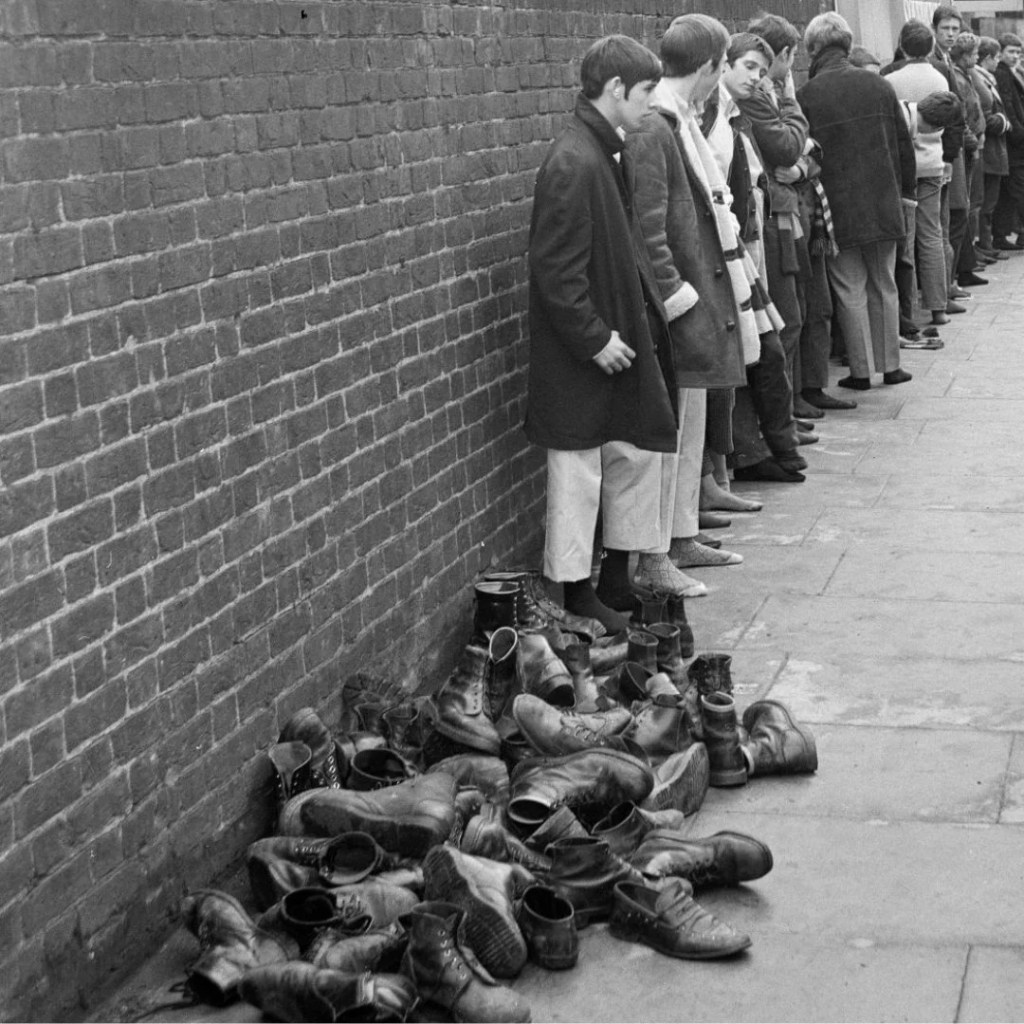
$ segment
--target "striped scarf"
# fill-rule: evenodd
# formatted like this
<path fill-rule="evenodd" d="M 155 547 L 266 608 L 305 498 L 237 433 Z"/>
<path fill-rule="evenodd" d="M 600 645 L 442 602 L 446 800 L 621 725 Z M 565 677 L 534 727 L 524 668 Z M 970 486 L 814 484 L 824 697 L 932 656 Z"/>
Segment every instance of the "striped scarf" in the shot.
<path fill-rule="evenodd" d="M 835 240 L 833 220 L 827 195 L 819 177 L 815 177 L 810 181 L 814 191 L 814 206 L 812 216 L 809 247 L 811 255 L 820 256 L 837 256 L 840 250 Z"/>

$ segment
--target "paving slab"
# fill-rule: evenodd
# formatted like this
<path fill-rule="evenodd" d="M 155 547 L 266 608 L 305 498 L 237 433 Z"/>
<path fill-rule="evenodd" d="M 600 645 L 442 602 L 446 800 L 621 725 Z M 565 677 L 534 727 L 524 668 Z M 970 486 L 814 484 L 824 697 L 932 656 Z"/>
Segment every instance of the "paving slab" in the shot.
<path fill-rule="evenodd" d="M 1024 508 L 1024 480 L 1016 474 L 1008 477 L 1004 475 L 988 476 L 970 473 L 938 472 L 932 465 L 926 469 L 912 474 L 894 474 L 888 478 L 883 490 L 876 503 L 877 507 L 922 508 L 1017 512 Z"/>
<path fill-rule="evenodd" d="M 962 996 L 957 1018 L 960 1022 L 1018 1022 L 1024 1019 L 1024 950 L 975 945 L 971 948 L 968 957 Z"/>

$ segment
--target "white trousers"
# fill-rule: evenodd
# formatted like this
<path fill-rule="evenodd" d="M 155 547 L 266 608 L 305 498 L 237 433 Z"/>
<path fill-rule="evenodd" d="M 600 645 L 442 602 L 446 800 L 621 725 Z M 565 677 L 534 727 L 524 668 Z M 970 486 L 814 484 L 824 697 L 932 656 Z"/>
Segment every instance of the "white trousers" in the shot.
<path fill-rule="evenodd" d="M 597 448 L 579 451 L 548 450 L 547 503 L 544 574 L 555 583 L 589 578 L 593 562 L 593 543 L 599 508 L 602 512 L 603 545 L 609 549 L 646 552 L 667 552 L 673 536 L 692 537 L 698 532 L 698 502 L 705 429 L 706 393 L 703 389 L 683 389 L 679 391 L 680 418 L 677 451 L 671 454 L 652 453 L 623 442 L 613 442 Z"/>

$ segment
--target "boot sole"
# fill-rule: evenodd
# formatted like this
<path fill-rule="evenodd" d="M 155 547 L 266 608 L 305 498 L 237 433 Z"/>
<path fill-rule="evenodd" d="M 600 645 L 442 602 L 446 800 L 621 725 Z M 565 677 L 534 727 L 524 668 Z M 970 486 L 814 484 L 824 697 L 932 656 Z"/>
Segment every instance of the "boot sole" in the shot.
<path fill-rule="evenodd" d="M 654 790 L 640 805 L 644 810 L 657 811 L 668 809 L 680 810 L 688 817 L 701 807 L 710 783 L 710 766 L 706 746 L 702 743 L 695 743 L 680 757 L 670 776 L 662 782 L 656 781 Z"/>
<path fill-rule="evenodd" d="M 465 911 L 465 934 L 470 946 L 483 966 L 495 977 L 514 977 L 520 973 L 527 960 L 527 947 L 521 932 L 515 922 L 511 904 L 508 916 L 504 915 L 480 894 L 474 881 L 459 871 L 454 850 L 441 846 L 431 851 L 424 864 L 425 882 L 425 896 L 451 902 Z"/>

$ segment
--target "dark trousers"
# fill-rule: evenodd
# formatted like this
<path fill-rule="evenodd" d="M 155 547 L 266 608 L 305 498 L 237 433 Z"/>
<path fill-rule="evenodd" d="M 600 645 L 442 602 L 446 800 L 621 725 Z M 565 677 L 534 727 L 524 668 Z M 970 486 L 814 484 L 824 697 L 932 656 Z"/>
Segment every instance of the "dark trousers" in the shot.
<path fill-rule="evenodd" d="M 736 403 L 733 414 L 734 466 L 749 466 L 769 456 L 765 446 L 775 455 L 797 449 L 796 427 L 792 412 L 793 391 L 786 367 L 786 356 L 777 332 L 772 331 L 761 335 L 761 357 L 757 364 L 747 367 L 747 387 L 736 389 Z"/>
<path fill-rule="evenodd" d="M 1018 223 L 1024 220 L 1024 164 L 1012 164 L 1006 177 L 1002 178 L 999 198 L 993 214 L 993 236 L 995 240 L 1003 241 L 1011 234 L 1017 231 Z"/>

